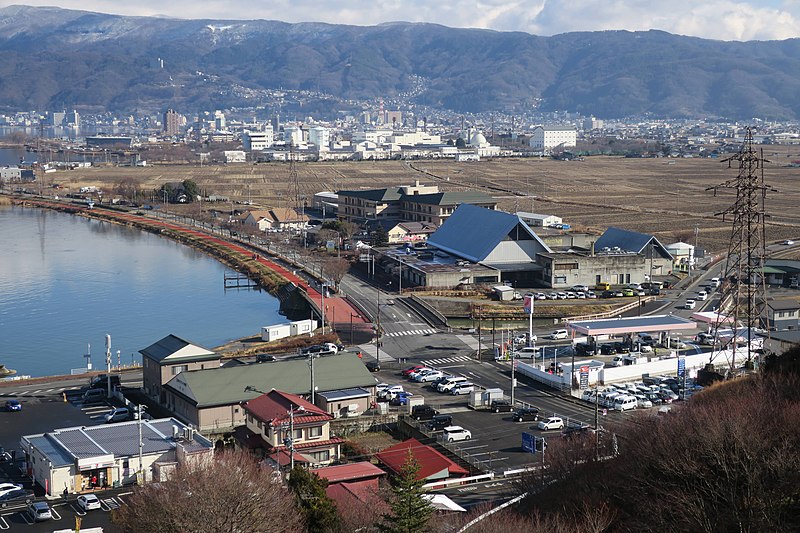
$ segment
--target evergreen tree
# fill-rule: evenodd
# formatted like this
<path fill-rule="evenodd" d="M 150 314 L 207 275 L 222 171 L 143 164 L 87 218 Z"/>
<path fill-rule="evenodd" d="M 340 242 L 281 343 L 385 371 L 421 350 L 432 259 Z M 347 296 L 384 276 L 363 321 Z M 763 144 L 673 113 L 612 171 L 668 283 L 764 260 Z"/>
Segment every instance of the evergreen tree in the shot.
<path fill-rule="evenodd" d="M 430 502 L 423 497 L 423 488 L 424 480 L 417 479 L 419 466 L 409 449 L 407 457 L 399 475 L 394 479 L 392 490 L 393 495 L 390 503 L 391 513 L 384 515 L 381 531 L 388 533 L 420 533 L 426 531 L 426 526 L 433 511 Z"/>
<path fill-rule="evenodd" d="M 386 229 L 382 224 L 378 224 L 373 234 L 373 239 L 372 246 L 380 246 L 384 245 L 388 243 L 388 233 Z"/>
<path fill-rule="evenodd" d="M 291 471 L 288 482 L 289 489 L 295 495 L 298 507 L 303 516 L 307 531 L 325 533 L 337 532 L 341 531 L 341 522 L 335 503 L 327 495 L 325 490 L 327 482 L 314 473 L 298 465 Z"/>

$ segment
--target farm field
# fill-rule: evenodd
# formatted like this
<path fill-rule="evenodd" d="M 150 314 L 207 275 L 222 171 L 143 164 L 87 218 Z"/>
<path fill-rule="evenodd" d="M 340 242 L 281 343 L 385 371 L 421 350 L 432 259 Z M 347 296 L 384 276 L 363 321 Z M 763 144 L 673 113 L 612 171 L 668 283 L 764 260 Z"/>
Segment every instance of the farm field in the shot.
<path fill-rule="evenodd" d="M 729 207 L 735 198 L 732 190 L 721 191 L 715 196 L 708 188 L 736 178 L 738 170 L 717 159 L 647 159 L 594 156 L 580 161 L 559 161 L 533 158 L 505 159 L 458 163 L 450 160 L 383 161 L 296 163 L 300 193 L 308 203 L 315 192 L 362 188 L 374 188 L 410 184 L 417 180 L 427 184 L 438 184 L 441 190 L 480 190 L 497 198 L 499 208 L 508 211 L 529 211 L 557 215 L 577 229 L 600 232 L 611 226 L 652 233 L 666 243 L 681 239 L 693 243 L 695 225 L 699 230 L 698 245 L 712 252 L 726 250 L 729 238 L 729 220 L 715 215 Z M 287 163 L 200 165 L 157 165 L 140 168 L 106 166 L 46 174 L 47 181 L 74 190 L 90 184 L 112 192 L 121 182 L 133 180 L 144 190 L 158 189 L 163 183 L 194 179 L 206 193 L 227 196 L 234 200 L 251 200 L 256 206 L 271 207 L 291 204 L 294 193 Z M 789 162 L 800 159 L 800 146 L 764 146 L 764 156 L 770 161 L 765 168 L 765 183 L 777 190 L 766 195 L 767 242 L 800 237 L 800 168 L 790 167 Z"/>

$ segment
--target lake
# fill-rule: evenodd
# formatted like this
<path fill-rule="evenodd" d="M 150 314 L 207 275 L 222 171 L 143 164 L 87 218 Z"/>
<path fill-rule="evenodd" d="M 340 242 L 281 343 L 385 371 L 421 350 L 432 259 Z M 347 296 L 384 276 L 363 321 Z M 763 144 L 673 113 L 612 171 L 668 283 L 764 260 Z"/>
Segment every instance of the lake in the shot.
<path fill-rule="evenodd" d="M 116 365 L 119 351 L 122 364 L 141 361 L 138 351 L 171 333 L 209 349 L 234 339 L 259 334 L 262 326 L 284 322 L 277 299 L 267 293 L 249 290 L 225 290 L 223 279 L 226 267 L 210 257 L 192 249 L 152 234 L 104 222 L 52 211 L 0 205 L 0 362 L 24 375 L 38 376 L 70 373 L 70 369 L 86 367 L 87 344 L 91 344 L 91 360 L 95 368 L 105 368 L 105 334 L 112 336 L 112 362 Z"/>

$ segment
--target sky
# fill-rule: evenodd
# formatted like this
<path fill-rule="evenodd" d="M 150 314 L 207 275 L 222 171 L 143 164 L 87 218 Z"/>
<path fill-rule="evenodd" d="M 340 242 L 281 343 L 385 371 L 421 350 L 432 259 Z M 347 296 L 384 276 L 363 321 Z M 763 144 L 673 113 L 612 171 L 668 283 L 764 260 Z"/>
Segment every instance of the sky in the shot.
<path fill-rule="evenodd" d="M 484 28 L 502 31 L 521 31 L 538 35 L 551 35 L 575 31 L 628 30 L 632 31 L 658 29 L 672 33 L 712 39 L 741 41 L 783 39 L 800 37 L 800 0 L 168 0 L 136 0 L 129 2 L 114 0 L 25 0 L 14 2 L 0 0 L 0 7 L 17 4 L 58 7 L 125 15 L 156 16 L 199 19 L 264 19 L 291 22 L 324 22 L 338 24 L 371 25 L 394 21 L 427 22 L 454 27 Z"/>

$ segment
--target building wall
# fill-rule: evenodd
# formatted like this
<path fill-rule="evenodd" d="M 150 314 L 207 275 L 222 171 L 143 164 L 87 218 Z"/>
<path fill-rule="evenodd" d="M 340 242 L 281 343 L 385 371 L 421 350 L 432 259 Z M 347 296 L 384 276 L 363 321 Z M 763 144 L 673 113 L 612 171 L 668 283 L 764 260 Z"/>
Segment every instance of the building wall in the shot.
<path fill-rule="evenodd" d="M 242 135 L 242 139 L 243 149 L 246 151 L 257 151 L 264 150 L 271 147 L 274 143 L 273 132 L 271 127 L 262 132 L 255 132 L 245 131 Z"/>
<path fill-rule="evenodd" d="M 164 403 L 165 399 L 163 395 L 163 386 L 176 375 L 182 371 L 193 370 L 197 370 L 220 367 L 220 358 L 198 362 L 185 362 L 173 364 L 166 364 L 162 365 L 155 361 L 147 357 L 143 357 L 143 387 L 146 394 L 155 398 L 159 398 L 160 403 Z"/>
<path fill-rule="evenodd" d="M 201 431 L 213 430 L 223 428 L 231 428 L 245 425 L 245 416 L 244 409 L 237 403 L 228 405 L 202 408 L 196 409 L 198 420 L 198 429 Z"/>
<path fill-rule="evenodd" d="M 562 145 L 565 147 L 575 147 L 577 142 L 577 134 L 575 130 L 551 129 L 536 127 L 529 142 L 530 148 L 541 150 L 547 150 Z"/>
<path fill-rule="evenodd" d="M 537 254 L 545 251 L 545 248 L 537 241 L 532 239 L 530 240 L 513 240 L 501 241 L 495 248 L 482 262 L 486 264 L 499 263 L 530 262 L 535 261 Z"/>
<path fill-rule="evenodd" d="M 362 413 L 369 408 L 371 401 L 371 397 L 358 398 L 343 400 L 336 400 L 329 402 L 324 398 L 317 396 L 317 405 L 332 415 L 337 418 L 347 416 L 348 409 L 349 405 L 353 404 L 358 405 L 357 413 Z"/>
<path fill-rule="evenodd" d="M 598 281 L 619 285 L 631 283 L 642 283 L 646 281 L 645 276 L 650 274 L 650 261 L 642 255 L 627 254 L 623 255 L 607 255 L 583 256 L 575 254 L 557 254 L 552 257 L 540 256 L 538 262 L 544 267 L 543 274 L 543 282 L 553 288 L 565 288 L 580 284 L 591 286 L 595 285 Z M 654 261 L 654 275 L 660 275 L 665 272 L 663 261 Z"/>

